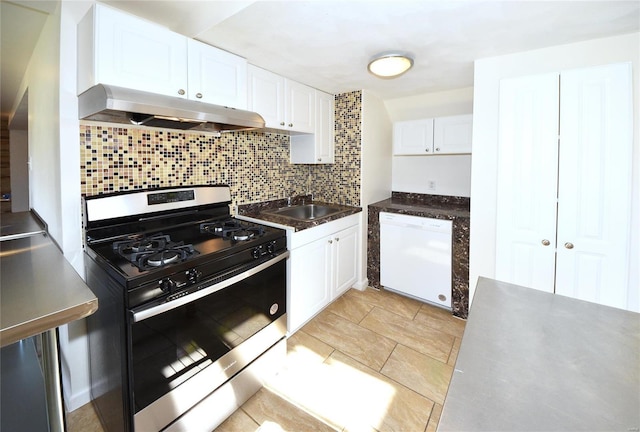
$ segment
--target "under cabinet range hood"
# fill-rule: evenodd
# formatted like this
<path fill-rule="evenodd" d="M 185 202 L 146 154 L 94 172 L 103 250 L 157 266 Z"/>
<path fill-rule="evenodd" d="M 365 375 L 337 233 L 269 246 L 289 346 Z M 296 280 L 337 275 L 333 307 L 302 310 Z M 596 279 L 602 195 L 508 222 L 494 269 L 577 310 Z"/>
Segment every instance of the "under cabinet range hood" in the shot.
<path fill-rule="evenodd" d="M 79 119 L 173 129 L 217 132 L 261 129 L 265 127 L 264 119 L 257 113 L 175 97 L 146 92 L 114 86 L 98 84 L 79 95 Z"/>

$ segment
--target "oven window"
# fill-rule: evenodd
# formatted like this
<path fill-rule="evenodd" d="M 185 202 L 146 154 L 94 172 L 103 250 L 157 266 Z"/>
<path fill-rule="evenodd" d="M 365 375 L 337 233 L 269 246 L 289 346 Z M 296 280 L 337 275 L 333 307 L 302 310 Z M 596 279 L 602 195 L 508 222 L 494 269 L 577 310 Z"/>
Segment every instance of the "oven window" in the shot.
<path fill-rule="evenodd" d="M 195 375 L 284 314 L 286 310 L 286 264 L 283 260 L 252 276 L 222 290 L 172 310 L 136 323 L 132 324 L 133 381 L 135 412 L 139 411 Z"/>

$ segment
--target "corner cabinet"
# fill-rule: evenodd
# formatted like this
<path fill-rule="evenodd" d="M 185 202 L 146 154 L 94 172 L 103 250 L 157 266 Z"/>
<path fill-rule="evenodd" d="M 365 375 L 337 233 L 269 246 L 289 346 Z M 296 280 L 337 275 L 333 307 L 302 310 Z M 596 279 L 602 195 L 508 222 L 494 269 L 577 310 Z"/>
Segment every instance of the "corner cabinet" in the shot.
<path fill-rule="evenodd" d="M 203 43 L 188 38 L 156 24 L 100 4 L 95 4 L 78 25 L 78 94 L 99 83 L 135 89 L 153 93 L 197 100 L 246 110 L 246 60 L 242 58 Z"/>
<path fill-rule="evenodd" d="M 393 126 L 393 155 L 426 155 L 449 154 L 470 154 L 472 138 L 472 114 L 432 118 L 407 121 L 395 122 Z"/>
<path fill-rule="evenodd" d="M 261 115 L 265 120 L 267 128 L 282 130 L 297 133 L 315 133 L 315 89 L 252 65 L 248 65 L 248 109 Z"/>
<path fill-rule="evenodd" d="M 359 236 L 360 230 L 359 213 L 344 218 L 291 234 L 290 257 L 288 263 L 290 276 L 287 297 L 288 333 L 292 334 L 299 329 L 314 316 L 356 283 L 357 279 Z"/>
<path fill-rule="evenodd" d="M 630 252 L 633 136 L 633 114 L 630 64 L 622 63 L 534 76 L 505 79 L 500 83 L 500 96 L 496 241 L 496 278 L 503 281 L 601 304 L 626 309 L 631 287 L 629 281 Z"/>
<path fill-rule="evenodd" d="M 314 134 L 312 135 L 294 135 L 290 137 L 290 162 L 294 164 L 321 164 L 334 163 L 335 102 L 335 98 L 333 95 L 315 90 L 315 112 L 316 116 Z"/>

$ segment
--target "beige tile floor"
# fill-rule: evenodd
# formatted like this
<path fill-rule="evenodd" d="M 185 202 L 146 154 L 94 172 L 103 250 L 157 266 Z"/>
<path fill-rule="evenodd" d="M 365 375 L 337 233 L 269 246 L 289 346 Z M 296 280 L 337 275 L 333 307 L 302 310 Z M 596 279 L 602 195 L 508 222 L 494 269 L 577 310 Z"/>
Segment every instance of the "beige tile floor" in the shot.
<path fill-rule="evenodd" d="M 360 291 L 352 289 L 323 311 L 289 339 L 287 363 L 281 372 L 216 429 L 216 432 L 327 431 L 435 431 L 437 426 L 466 322 L 451 316 L 449 312 L 387 291 L 366 290 Z M 101 432 L 102 428 L 89 404 L 67 415 L 69 432 Z"/>

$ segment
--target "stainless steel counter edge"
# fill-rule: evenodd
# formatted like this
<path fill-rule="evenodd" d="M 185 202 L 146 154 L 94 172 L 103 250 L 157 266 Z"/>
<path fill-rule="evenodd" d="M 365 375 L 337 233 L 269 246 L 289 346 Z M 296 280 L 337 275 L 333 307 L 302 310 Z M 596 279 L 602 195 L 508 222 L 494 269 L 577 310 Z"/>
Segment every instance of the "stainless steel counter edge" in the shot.
<path fill-rule="evenodd" d="M 93 313 L 98 307 L 98 300 L 52 241 L 46 235 L 40 234 L 0 242 L 0 296 L 2 300 L 0 306 L 0 346 L 4 346 L 85 317 Z"/>
<path fill-rule="evenodd" d="M 541 431 L 584 431 L 605 430 L 638 431 L 640 426 L 640 314 L 480 277 L 437 431 Z"/>

